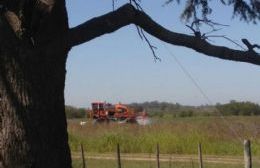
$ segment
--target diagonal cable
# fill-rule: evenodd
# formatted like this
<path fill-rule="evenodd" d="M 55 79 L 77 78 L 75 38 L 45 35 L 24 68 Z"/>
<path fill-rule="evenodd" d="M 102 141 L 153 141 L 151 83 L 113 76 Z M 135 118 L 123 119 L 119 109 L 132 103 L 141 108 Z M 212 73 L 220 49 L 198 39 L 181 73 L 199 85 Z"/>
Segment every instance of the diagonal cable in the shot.
<path fill-rule="evenodd" d="M 200 93 L 205 99 L 208 103 L 210 105 L 214 107 L 215 111 L 219 113 L 220 117 L 225 123 L 228 127 L 238 139 L 239 141 L 243 143 L 243 139 L 240 134 L 236 131 L 229 122 L 224 116 L 213 104 L 213 103 L 209 97 L 198 83 L 193 77 L 191 74 L 185 67 L 178 59 L 170 50 L 165 44 L 166 43 L 162 43 L 165 49 L 174 60 L 179 66 L 183 72 L 186 76 L 193 84 L 198 90 Z"/>

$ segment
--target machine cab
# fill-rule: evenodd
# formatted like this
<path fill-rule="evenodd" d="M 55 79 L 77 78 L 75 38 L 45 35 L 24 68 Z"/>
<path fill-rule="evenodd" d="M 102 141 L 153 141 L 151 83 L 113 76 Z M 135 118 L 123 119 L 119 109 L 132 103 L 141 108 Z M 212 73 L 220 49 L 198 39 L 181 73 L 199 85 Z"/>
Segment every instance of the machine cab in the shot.
<path fill-rule="evenodd" d="M 105 103 L 103 102 L 94 102 L 90 105 L 92 106 L 93 117 L 94 119 L 106 117 L 105 108 L 104 110 Z"/>

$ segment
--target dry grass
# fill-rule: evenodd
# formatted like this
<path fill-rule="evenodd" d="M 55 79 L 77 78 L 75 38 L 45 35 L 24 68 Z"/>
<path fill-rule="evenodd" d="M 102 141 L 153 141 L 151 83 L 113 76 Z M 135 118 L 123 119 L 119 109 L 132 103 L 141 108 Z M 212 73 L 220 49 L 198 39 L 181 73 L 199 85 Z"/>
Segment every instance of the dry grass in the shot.
<path fill-rule="evenodd" d="M 156 143 L 160 143 L 160 149 L 162 153 L 177 154 L 197 154 L 197 145 L 200 141 L 203 145 L 203 154 L 220 155 L 243 155 L 243 148 L 241 139 L 248 139 L 252 140 L 252 151 L 254 155 L 260 156 L 260 117 L 228 117 L 225 121 L 218 117 L 192 117 L 190 118 L 178 118 L 159 120 L 161 119 L 154 119 L 153 125 L 145 126 L 141 126 L 134 124 L 97 124 L 93 125 L 90 121 L 87 125 L 80 126 L 78 120 L 71 120 L 68 122 L 69 140 L 72 151 L 79 151 L 79 144 L 82 143 L 88 152 L 114 152 L 117 143 L 120 143 L 122 152 L 129 153 L 154 153 Z"/>

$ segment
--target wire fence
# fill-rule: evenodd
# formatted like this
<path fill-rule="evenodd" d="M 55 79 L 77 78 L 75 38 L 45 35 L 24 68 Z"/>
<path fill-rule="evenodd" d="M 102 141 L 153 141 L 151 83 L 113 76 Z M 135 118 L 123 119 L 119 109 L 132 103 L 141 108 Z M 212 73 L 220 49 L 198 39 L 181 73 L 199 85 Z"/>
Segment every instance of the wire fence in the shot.
<path fill-rule="evenodd" d="M 250 140 L 244 140 L 243 146 L 244 148 L 244 156 L 242 152 L 240 156 L 235 157 L 233 156 L 209 156 L 207 155 L 203 156 L 203 145 L 200 143 L 198 143 L 198 155 L 188 155 L 160 154 L 160 145 L 158 144 L 155 145 L 156 151 L 154 154 L 135 154 L 121 153 L 120 148 L 120 144 L 117 144 L 114 154 L 85 154 L 85 150 L 83 149 L 83 145 L 81 145 L 81 153 L 72 153 L 72 158 L 81 162 L 81 163 L 74 167 L 90 168 L 101 167 L 100 163 L 107 163 L 104 167 L 109 168 L 129 168 L 129 162 L 136 162 L 131 167 L 135 168 L 135 166 L 139 168 L 136 163 L 140 162 L 141 167 L 158 168 L 180 168 L 177 166 L 188 168 L 204 168 L 208 167 L 213 164 L 217 167 L 225 165 L 228 167 L 231 165 L 236 165 L 237 168 L 241 167 L 248 168 L 253 168 L 253 160 L 257 168 L 260 164 L 260 160 L 256 159 L 252 160 L 251 148 L 251 144 Z M 97 164 L 93 164 L 88 165 L 88 161 L 95 160 Z"/>

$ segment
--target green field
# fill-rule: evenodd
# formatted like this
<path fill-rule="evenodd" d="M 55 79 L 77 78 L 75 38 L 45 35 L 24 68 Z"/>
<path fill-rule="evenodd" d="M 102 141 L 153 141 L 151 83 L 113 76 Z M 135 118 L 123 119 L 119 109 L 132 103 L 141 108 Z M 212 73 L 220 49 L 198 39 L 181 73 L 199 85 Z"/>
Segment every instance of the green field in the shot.
<path fill-rule="evenodd" d="M 160 152 L 163 154 L 175 154 L 179 155 L 190 154 L 196 155 L 199 141 L 202 145 L 203 155 L 232 156 L 243 156 L 243 139 L 250 139 L 252 142 L 252 153 L 255 158 L 260 158 L 260 117 L 226 117 L 224 120 L 219 117 L 193 117 L 183 118 L 161 119 L 153 119 L 153 124 L 146 126 L 142 126 L 135 124 L 118 124 L 114 123 L 106 124 L 97 124 L 93 125 L 90 121 L 85 126 L 80 126 L 79 120 L 68 120 L 69 141 L 72 152 L 80 152 L 80 144 L 83 144 L 86 154 L 89 153 L 115 153 L 117 143 L 120 144 L 121 153 L 142 153 L 155 154 L 156 148 L 156 143 L 160 144 Z M 148 163 L 144 161 L 137 162 L 131 161 L 125 161 L 124 167 L 138 167 L 136 164 L 140 165 L 139 167 L 149 167 Z M 188 163 L 176 163 L 177 166 L 172 167 L 182 168 L 189 167 L 190 162 Z M 96 161 L 95 159 L 90 159 L 88 164 L 95 164 L 108 161 L 103 160 Z M 108 168 L 113 166 L 114 162 L 110 161 L 106 165 Z M 227 165 L 231 168 L 241 167 L 241 165 Z M 163 163 L 163 167 L 169 167 L 169 163 Z M 77 160 L 74 160 L 74 167 L 77 167 Z M 210 164 L 209 168 L 214 168 L 215 164 Z"/>

